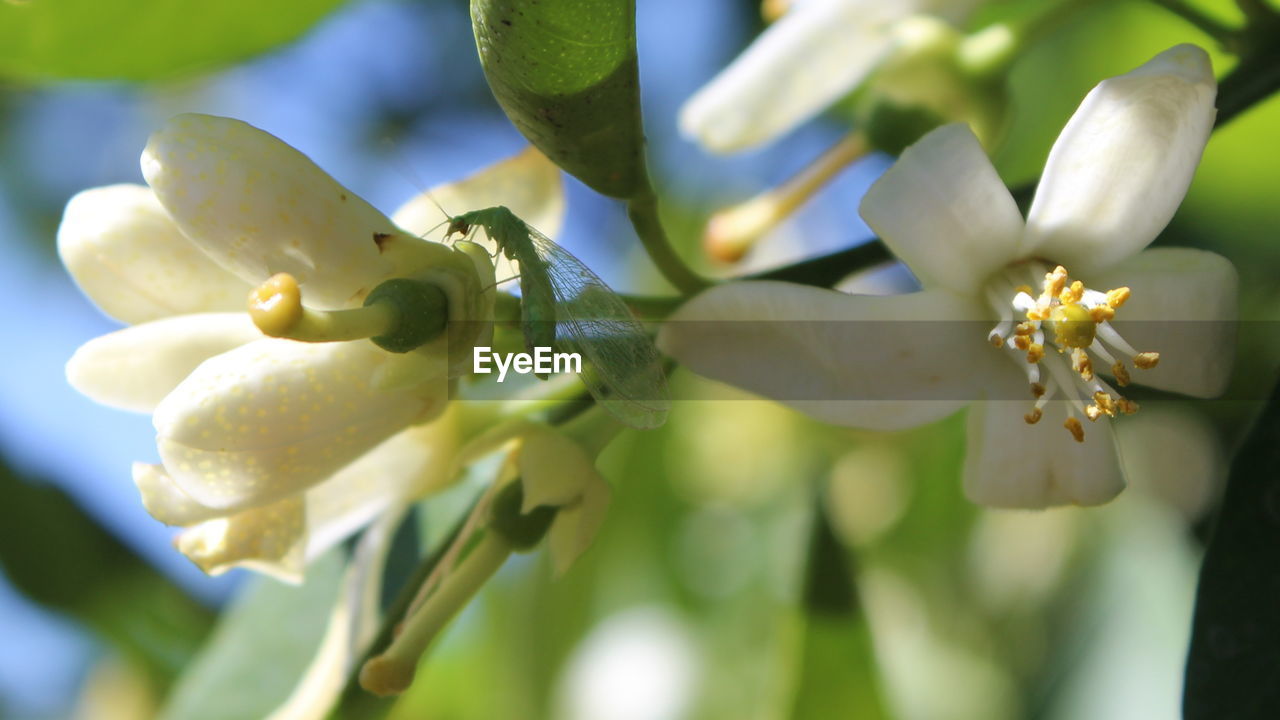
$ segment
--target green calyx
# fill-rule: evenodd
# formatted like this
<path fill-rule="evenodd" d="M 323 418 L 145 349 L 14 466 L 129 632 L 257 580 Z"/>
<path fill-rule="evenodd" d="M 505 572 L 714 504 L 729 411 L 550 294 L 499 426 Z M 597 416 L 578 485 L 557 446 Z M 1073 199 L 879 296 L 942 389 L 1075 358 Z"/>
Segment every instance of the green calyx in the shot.
<path fill-rule="evenodd" d="M 494 499 L 491 508 L 490 528 L 502 536 L 516 552 L 526 552 L 534 548 L 547 533 L 558 509 L 544 505 L 534 508 L 527 513 L 521 512 L 524 497 L 523 482 L 517 479 L 500 490 Z"/>
<path fill-rule="evenodd" d="M 368 306 L 380 303 L 391 303 L 396 309 L 396 321 L 391 330 L 384 334 L 371 338 L 376 345 L 390 352 L 407 353 L 439 337 L 446 328 L 448 316 L 448 301 L 444 292 L 434 284 L 406 278 L 396 278 L 382 283 L 369 293 L 363 305 Z"/>

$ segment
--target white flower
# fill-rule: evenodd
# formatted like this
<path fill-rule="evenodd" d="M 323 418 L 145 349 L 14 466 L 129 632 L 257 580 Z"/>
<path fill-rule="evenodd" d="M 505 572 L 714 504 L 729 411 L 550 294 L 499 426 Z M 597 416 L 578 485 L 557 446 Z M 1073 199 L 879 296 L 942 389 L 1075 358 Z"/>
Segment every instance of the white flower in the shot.
<path fill-rule="evenodd" d="M 713 152 L 729 153 L 766 143 L 809 119 L 858 86 L 892 51 L 897 41 L 895 32 L 901 22 L 921 12 L 955 23 L 966 17 L 979 0 L 807 0 L 794 6 L 764 32 L 738 58 L 684 104 L 679 119 L 682 132 Z"/>
<path fill-rule="evenodd" d="M 60 255 L 82 289 L 106 312 L 133 326 L 89 342 L 67 364 L 69 382 L 91 398 L 123 409 L 153 413 L 162 465 L 136 464 L 133 475 L 149 511 L 164 523 L 188 527 L 177 541 L 180 549 L 210 574 L 245 564 L 291 580 L 299 577 L 305 562 L 387 509 L 444 482 L 456 442 L 452 421 L 437 420 L 447 407 L 450 379 L 461 372 L 446 347 L 482 341 L 493 300 L 493 266 L 487 256 L 419 239 L 426 226 L 401 227 L 327 175 L 297 150 L 244 122 L 209 116 L 183 114 L 153 134 L 141 160 L 147 187 L 123 185 L 87 190 L 70 200 L 58 236 Z M 289 273 L 300 311 L 321 318 L 356 312 L 370 291 L 390 278 L 410 277 L 434 284 L 448 300 L 448 332 L 411 353 L 389 353 L 366 339 L 314 343 L 264 336 L 245 311 L 249 291 L 278 273 Z M 555 167 L 542 157 L 527 153 L 466 181 L 470 187 L 537 185 L 520 197 L 558 212 L 559 192 Z M 458 190 L 456 201 L 488 201 Z M 405 223 L 412 226 L 414 201 L 405 211 Z"/>
<path fill-rule="evenodd" d="M 1207 56 L 1200 48 L 1184 45 L 1170 49 L 1132 72 L 1103 82 L 1088 95 L 1055 143 L 1026 221 L 970 131 L 960 124 L 939 128 L 908 149 L 862 200 L 862 217 L 921 280 L 923 291 L 902 296 L 867 297 L 775 282 L 741 283 L 714 288 L 685 305 L 662 331 L 663 348 L 694 371 L 761 393 L 835 424 L 888 430 L 928 423 L 979 399 L 969 411 L 965 488 L 969 498 L 986 505 L 1028 507 L 1106 502 L 1124 487 L 1108 418 L 1136 408 L 1091 369 L 1094 360 L 1123 387 L 1134 364 L 1133 378 L 1154 387 L 1206 398 L 1222 391 L 1232 362 L 1237 273 L 1227 260 L 1209 252 L 1178 248 L 1144 249 L 1168 223 L 1187 189 L 1213 124 L 1216 88 Z"/>

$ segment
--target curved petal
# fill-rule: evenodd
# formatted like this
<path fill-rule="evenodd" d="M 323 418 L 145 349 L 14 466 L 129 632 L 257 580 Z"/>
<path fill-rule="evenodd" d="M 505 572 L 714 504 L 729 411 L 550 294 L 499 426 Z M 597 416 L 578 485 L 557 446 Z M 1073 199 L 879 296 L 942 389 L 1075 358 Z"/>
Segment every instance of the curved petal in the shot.
<path fill-rule="evenodd" d="M 1206 52 L 1192 45 L 1180 45 L 1165 51 L 1130 73 L 1103 81 L 1088 94 L 1053 146 L 1028 217 L 1024 255 L 1039 255 L 1065 265 L 1074 273 L 1088 273 L 1132 255 L 1148 245 L 1167 224 L 1184 197 L 1212 129 L 1215 113 L 1216 82 Z"/>
<path fill-rule="evenodd" d="M 1131 289 L 1130 299 L 1120 308 L 1111 325 L 1135 350 L 1160 352 L 1160 362 L 1155 368 L 1130 372 L 1135 383 L 1199 397 L 1213 397 L 1221 394 L 1226 387 L 1235 360 L 1238 274 L 1230 261 L 1214 253 L 1188 248 L 1153 248 L 1140 253 L 1089 280 L 1090 286 L 1099 289 L 1127 286 Z"/>
<path fill-rule="evenodd" d="M 132 467 L 132 475 L 135 485 L 139 491 L 144 507 L 153 518 L 167 525 L 176 526 L 189 526 L 226 515 L 226 511 L 201 505 L 187 495 L 175 484 L 162 465 L 134 463 Z"/>
<path fill-rule="evenodd" d="M 304 561 L 305 511 L 301 497 L 294 496 L 266 506 L 243 511 L 230 516 L 207 521 L 191 527 L 180 534 L 176 542 L 178 549 L 208 575 L 219 575 L 234 567 L 244 567 L 265 573 L 283 581 L 296 584 L 302 582 Z"/>
<path fill-rule="evenodd" d="M 342 469 L 330 478 L 306 491 L 308 538 L 306 558 L 310 562 L 390 508 L 444 488 L 453 480 L 452 461 L 458 442 L 455 413 L 447 411 L 433 421 L 412 426 L 396 434 Z"/>
<path fill-rule="evenodd" d="M 442 410 L 447 400 L 447 380 L 440 376 L 413 388 L 379 389 L 375 381 L 392 364 L 405 360 L 364 341 L 314 344 L 266 338 L 207 360 L 158 405 L 154 417 L 159 451 L 165 467 L 181 489 L 202 505 L 229 509 L 261 506 L 316 484 L 411 423 L 429 419 Z"/>
<path fill-rule="evenodd" d="M 611 498 L 611 487 L 594 471 L 582 489 L 581 498 L 576 502 L 560 509 L 556 514 L 548 534 L 548 547 L 557 576 L 563 575 L 577 558 L 590 546 L 603 523 Z"/>
<path fill-rule="evenodd" d="M 565 209 L 564 190 L 559 168 L 532 146 L 520 153 L 489 166 L 461 180 L 434 187 L 408 201 L 391 216 L 395 224 L 416 235 L 423 236 L 434 230 L 442 230 L 448 218 L 442 208 L 456 214 L 496 206 L 505 206 L 528 224 L 553 239 L 560 233 Z"/>
<path fill-rule="evenodd" d="M 254 285 L 281 271 L 291 273 L 302 283 L 307 303 L 321 309 L 347 306 L 389 273 L 390 263 L 379 254 L 378 235 L 399 233 L 391 221 L 355 194 L 340 185 L 303 154 L 272 135 L 240 121 L 214 116 L 190 114 L 176 116 L 151 136 L 142 156 L 142 171 L 149 185 L 181 230 L 216 261 Z"/>
<path fill-rule="evenodd" d="M 183 235 L 153 194 L 146 186 L 124 184 L 85 190 L 68 201 L 56 238 L 60 257 L 82 291 L 107 314 L 127 323 L 137 323 L 185 313 L 243 310 L 251 286 L 217 264 Z"/>
<path fill-rule="evenodd" d="M 98 402 L 125 410 L 151 412 L 161 400 L 198 366 L 207 359 L 263 337 L 245 312 L 184 315 L 144 323 L 96 338 L 81 346 L 67 363 L 66 371 L 68 382 L 78 391 Z"/>
<path fill-rule="evenodd" d="M 737 59 L 686 102 L 679 115 L 680 131 L 712 152 L 729 153 L 768 142 L 812 117 L 858 85 L 888 51 L 891 43 L 890 24 L 912 13 L 917 3 L 906 0 L 826 0 L 797 6 L 764 31 Z"/>
<path fill-rule="evenodd" d="M 915 426 L 941 418 L 976 398 L 992 373 L 1008 372 L 986 341 L 987 324 L 980 321 L 982 310 L 972 302 L 941 290 L 887 297 L 851 296 L 832 291 L 778 282 L 743 282 L 714 287 L 689 301 L 665 324 L 659 336 L 659 347 L 695 372 L 768 397 L 828 422 L 855 427 L 888 430 Z"/>
<path fill-rule="evenodd" d="M 540 506 L 558 507 L 571 504 L 582 496 L 589 481 L 598 476 L 593 461 L 576 442 L 555 431 L 545 428 L 538 428 L 531 431 L 523 438 L 517 461 L 523 488 L 523 501 L 521 512 L 527 513 Z"/>
<path fill-rule="evenodd" d="M 973 502 L 991 507 L 1035 509 L 1064 504 L 1095 505 L 1107 502 L 1124 488 L 1124 479 L 1116 449 L 1113 429 L 1108 420 L 1085 424 L 1085 441 L 1077 443 L 1062 425 L 1066 417 L 1065 401 L 1052 401 L 1045 409 L 1043 419 L 1035 425 L 1028 425 L 1023 418 L 1031 403 L 1025 402 L 986 401 L 973 404 L 967 420 L 967 447 L 964 471 L 965 495 Z"/>
<path fill-rule="evenodd" d="M 915 273 L 925 287 L 942 287 L 963 295 L 974 295 L 991 274 L 1014 259 L 1024 222 L 1011 195 L 999 177 L 974 133 L 965 124 L 952 124 L 934 130 L 905 150 L 897 162 L 877 180 L 863 197 L 859 213 L 890 249 Z"/>

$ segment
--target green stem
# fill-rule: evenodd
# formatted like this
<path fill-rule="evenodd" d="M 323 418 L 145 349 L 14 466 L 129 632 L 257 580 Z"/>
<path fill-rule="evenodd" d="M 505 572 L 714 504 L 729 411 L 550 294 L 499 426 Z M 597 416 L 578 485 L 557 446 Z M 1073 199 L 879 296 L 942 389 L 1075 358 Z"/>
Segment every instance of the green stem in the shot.
<path fill-rule="evenodd" d="M 1238 65 L 1219 82 L 1218 111 L 1215 121 L 1215 129 L 1222 126 L 1253 106 L 1280 90 L 1280 23 L 1272 23 L 1270 36 L 1264 41 L 1260 31 L 1258 41 L 1252 44 L 1254 51 L 1243 57 Z"/>
<path fill-rule="evenodd" d="M 692 295 L 709 286 L 711 282 L 691 270 L 678 255 L 670 243 L 659 218 L 657 198 L 650 190 L 630 199 L 627 206 L 628 216 L 648 255 L 666 279 L 684 296 Z"/>

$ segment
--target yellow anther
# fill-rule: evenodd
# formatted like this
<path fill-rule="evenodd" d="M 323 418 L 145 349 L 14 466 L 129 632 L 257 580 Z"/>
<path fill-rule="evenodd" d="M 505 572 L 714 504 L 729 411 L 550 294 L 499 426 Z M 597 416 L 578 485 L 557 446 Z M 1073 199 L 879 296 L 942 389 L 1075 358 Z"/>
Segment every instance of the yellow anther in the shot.
<path fill-rule="evenodd" d="M 1096 421 L 1103 413 L 1102 409 L 1095 405 L 1090 405 L 1085 408 L 1085 416 L 1091 421 Z"/>
<path fill-rule="evenodd" d="M 1064 427 L 1068 430 L 1076 441 L 1080 443 L 1084 443 L 1084 430 L 1082 425 L 1076 417 L 1068 417 L 1064 423 Z"/>
<path fill-rule="evenodd" d="M 1026 359 L 1028 363 L 1033 364 L 1038 363 L 1042 358 L 1043 360 L 1045 354 L 1043 345 L 1036 343 L 1032 343 L 1027 350 Z"/>
<path fill-rule="evenodd" d="M 1059 265 L 1050 273 L 1046 274 L 1043 287 L 1043 294 L 1048 298 L 1053 298 L 1059 296 L 1065 286 L 1068 275 L 1067 271 L 1064 266 Z"/>
<path fill-rule="evenodd" d="M 1041 408 L 1033 408 L 1032 411 L 1024 415 L 1024 419 L 1027 424 L 1033 425 L 1040 421 L 1043 414 Z"/>
<path fill-rule="evenodd" d="M 1004 343 L 1004 337 L 997 334 L 995 334 L 990 337 L 990 342 L 995 348 L 999 348 L 1003 347 Z"/>
<path fill-rule="evenodd" d="M 1142 370 L 1154 368 L 1158 363 L 1160 358 L 1159 352 L 1142 352 L 1135 355 L 1133 359 L 1135 366 Z"/>
<path fill-rule="evenodd" d="M 1032 323 L 1028 322 L 1021 322 L 1014 328 L 1015 335 L 1022 336 L 1028 336 L 1033 334 L 1036 329 Z"/>
<path fill-rule="evenodd" d="M 1118 385 L 1122 387 L 1129 385 L 1130 381 L 1130 376 L 1127 370 L 1121 362 L 1117 362 L 1111 366 L 1112 373 Z"/>
<path fill-rule="evenodd" d="M 1032 383 L 1030 387 L 1032 394 L 1037 399 L 1043 396 L 1046 392 L 1046 388 L 1043 384 L 1036 382 L 1038 383 Z"/>
<path fill-rule="evenodd" d="M 1115 403 L 1115 399 L 1108 393 L 1099 391 L 1094 393 L 1093 398 L 1096 406 L 1102 412 L 1109 416 L 1113 417 L 1116 413 L 1117 407 Z"/>
<path fill-rule="evenodd" d="M 1055 343 L 1061 346 L 1073 348 L 1087 348 L 1094 342 L 1097 325 L 1088 309 L 1077 303 L 1057 305 L 1053 310 L 1048 322 L 1055 333 Z"/>
<path fill-rule="evenodd" d="M 1115 309 L 1107 305 L 1100 305 L 1093 307 L 1090 311 L 1091 315 L 1095 323 L 1099 323 L 1108 321 L 1114 318 L 1116 313 Z"/>
<path fill-rule="evenodd" d="M 1084 287 L 1082 282 L 1078 280 L 1073 282 L 1059 293 L 1058 298 L 1060 302 L 1065 304 L 1070 303 L 1078 303 L 1082 300 L 1084 292 Z"/>
<path fill-rule="evenodd" d="M 1106 292 L 1106 304 L 1113 309 L 1119 308 L 1128 300 L 1131 295 L 1131 289 L 1128 287 L 1120 287 Z"/>
<path fill-rule="evenodd" d="M 1091 359 L 1083 349 L 1077 347 L 1072 350 L 1072 369 L 1076 372 L 1086 381 L 1092 380 L 1094 376 Z"/>
<path fill-rule="evenodd" d="M 289 273 L 278 273 L 250 292 L 248 300 L 248 311 L 254 323 L 264 334 L 274 337 L 284 336 L 296 325 L 303 315 L 300 289 L 297 280 Z"/>
<path fill-rule="evenodd" d="M 1030 339 L 1024 335 L 1016 335 L 1012 341 L 1015 347 L 1020 350 L 1027 351 L 1031 345 Z"/>
<path fill-rule="evenodd" d="M 1131 415 L 1137 412 L 1139 408 L 1138 404 L 1126 398 L 1119 398 L 1117 401 L 1117 409 L 1122 413 L 1126 415 Z"/>

